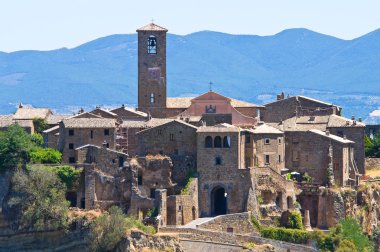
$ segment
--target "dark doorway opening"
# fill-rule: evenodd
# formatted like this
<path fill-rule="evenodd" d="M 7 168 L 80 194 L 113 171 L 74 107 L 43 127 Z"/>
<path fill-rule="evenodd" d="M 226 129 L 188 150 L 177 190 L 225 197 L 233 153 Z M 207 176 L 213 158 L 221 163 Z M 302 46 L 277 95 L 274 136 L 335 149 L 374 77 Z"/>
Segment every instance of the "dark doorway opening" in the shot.
<path fill-rule="evenodd" d="M 67 199 L 70 203 L 70 207 L 76 207 L 77 205 L 77 193 L 75 192 L 67 192 L 66 195 L 66 201 Z"/>
<path fill-rule="evenodd" d="M 194 206 L 192 208 L 192 219 L 195 220 L 196 218 L 196 210 Z"/>
<path fill-rule="evenodd" d="M 224 188 L 222 187 L 218 187 L 214 188 L 211 194 L 212 206 L 212 215 L 215 216 L 219 215 L 223 215 L 227 213 L 227 195 Z"/>

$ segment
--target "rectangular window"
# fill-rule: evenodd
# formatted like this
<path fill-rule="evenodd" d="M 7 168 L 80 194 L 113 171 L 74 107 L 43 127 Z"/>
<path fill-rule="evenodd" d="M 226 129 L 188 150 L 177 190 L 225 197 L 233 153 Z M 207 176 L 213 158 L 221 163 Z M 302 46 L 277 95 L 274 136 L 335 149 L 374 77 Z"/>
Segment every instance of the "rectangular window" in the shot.
<path fill-rule="evenodd" d="M 107 136 L 109 135 L 109 129 L 104 129 L 104 135 Z"/>
<path fill-rule="evenodd" d="M 90 138 L 93 139 L 93 130 L 91 130 L 90 133 Z"/>
<path fill-rule="evenodd" d="M 69 163 L 75 163 L 75 157 L 69 157 Z"/>
<path fill-rule="evenodd" d="M 265 155 L 265 164 L 270 164 L 270 156 L 269 155 Z"/>
<path fill-rule="evenodd" d="M 182 211 L 182 206 L 180 204 L 178 207 L 178 211 Z"/>
<path fill-rule="evenodd" d="M 69 131 L 69 136 L 74 136 L 74 131 L 75 130 L 71 129 Z"/>
<path fill-rule="evenodd" d="M 277 156 L 279 157 L 279 163 L 281 163 L 281 155 Z"/>
<path fill-rule="evenodd" d="M 170 134 L 170 141 L 174 141 L 174 134 Z"/>
<path fill-rule="evenodd" d="M 279 138 L 278 141 L 279 144 L 283 143 L 282 142 L 281 138 Z"/>
<path fill-rule="evenodd" d="M 69 143 L 69 149 L 74 149 L 74 144 L 73 143 Z"/>
<path fill-rule="evenodd" d="M 150 198 L 154 199 L 155 197 L 155 191 L 156 189 L 155 188 L 151 188 L 150 191 Z"/>
<path fill-rule="evenodd" d="M 245 141 L 248 145 L 250 142 L 250 135 L 246 135 L 246 141 Z"/>
<path fill-rule="evenodd" d="M 264 142 L 265 140 L 265 144 L 270 144 L 270 139 L 269 138 L 265 138 Z"/>
<path fill-rule="evenodd" d="M 141 175 L 139 171 L 138 178 L 138 185 L 142 185 L 143 184 L 143 180 L 142 173 Z"/>

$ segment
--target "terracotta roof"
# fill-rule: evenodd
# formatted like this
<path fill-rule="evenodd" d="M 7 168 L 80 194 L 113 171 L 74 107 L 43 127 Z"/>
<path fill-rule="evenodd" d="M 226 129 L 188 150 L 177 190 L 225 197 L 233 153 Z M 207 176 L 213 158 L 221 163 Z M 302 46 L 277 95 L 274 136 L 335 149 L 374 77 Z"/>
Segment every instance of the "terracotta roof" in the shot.
<path fill-rule="evenodd" d="M 90 144 L 86 144 L 86 145 L 81 146 L 75 149 L 76 150 L 78 150 L 86 148 L 92 148 L 101 149 L 102 147 L 95 145 Z M 127 156 L 129 155 L 122 152 L 118 151 L 108 148 L 107 147 L 107 151 L 118 154 L 125 156 Z"/>
<path fill-rule="evenodd" d="M 330 133 L 331 134 L 325 134 L 327 133 L 316 129 L 313 129 L 308 131 L 325 137 L 332 139 L 330 140 L 332 140 L 343 143 L 354 143 L 353 141 L 337 136 Z"/>
<path fill-rule="evenodd" d="M 13 123 L 12 119 L 13 115 L 0 115 L 0 128 L 4 128 L 9 126 Z"/>
<path fill-rule="evenodd" d="M 46 119 L 50 113 L 51 114 L 53 113 L 47 108 L 18 108 L 16 112 L 13 117 L 13 119 L 18 120 L 32 120 L 35 118 L 39 118 Z"/>
<path fill-rule="evenodd" d="M 150 23 L 136 30 L 137 32 L 142 31 L 164 31 L 166 32 L 169 31 L 165 28 L 155 24 L 153 23 L 154 22 Z"/>
<path fill-rule="evenodd" d="M 240 128 L 226 123 L 222 123 L 224 124 L 220 124 L 213 126 L 202 126 L 198 128 L 197 132 L 211 132 L 209 133 L 218 132 L 240 132 Z"/>
<path fill-rule="evenodd" d="M 117 114 L 114 113 L 105 109 L 101 108 L 99 108 L 99 107 L 89 112 L 92 114 L 98 115 L 101 116 L 103 115 L 97 113 L 102 112 L 106 114 L 107 114 L 112 117 L 117 117 Z"/>
<path fill-rule="evenodd" d="M 73 115 L 54 115 L 53 114 L 49 115 L 46 119 L 47 123 L 51 125 L 53 124 L 57 124 L 64 119 L 71 117 Z"/>
<path fill-rule="evenodd" d="M 336 115 L 331 115 L 329 118 L 328 123 L 328 127 L 365 127 L 365 124 L 361 122 L 356 121 L 346 118 Z"/>
<path fill-rule="evenodd" d="M 34 125 L 32 120 L 13 120 L 13 123 L 15 123 L 22 127 L 23 128 L 34 128 Z"/>
<path fill-rule="evenodd" d="M 263 106 L 266 106 L 274 103 L 281 102 L 286 100 L 291 99 L 299 100 L 299 98 L 311 101 L 322 104 L 323 105 L 331 106 L 335 106 L 339 108 L 342 108 L 339 106 L 335 105 L 331 103 L 326 102 L 312 98 L 304 96 L 291 96 L 291 97 L 280 100 L 277 100 L 266 104 Z"/>
<path fill-rule="evenodd" d="M 134 108 L 120 107 L 115 109 L 114 109 L 109 112 L 113 112 L 113 113 L 117 114 L 117 111 L 123 109 L 124 109 L 124 110 L 137 115 L 143 117 L 147 117 L 148 115 L 147 113 L 133 109 Z"/>
<path fill-rule="evenodd" d="M 285 133 L 281 131 L 274 127 L 270 126 L 266 124 L 263 124 L 259 125 L 250 131 L 253 132 L 255 134 L 281 134 Z"/>
<path fill-rule="evenodd" d="M 167 107 L 170 108 L 186 108 L 190 107 L 191 103 L 191 100 L 195 98 L 193 97 L 168 97 L 167 100 Z M 262 107 L 255 104 L 230 98 L 229 98 L 231 101 L 231 105 L 236 108 L 249 107 Z"/>
<path fill-rule="evenodd" d="M 66 119 L 62 121 L 65 127 L 68 128 L 114 128 L 116 123 L 116 119 L 104 118 L 69 118 L 71 119 Z"/>
<path fill-rule="evenodd" d="M 136 134 L 138 134 L 142 132 L 145 132 L 149 130 L 153 129 L 157 127 L 162 126 L 166 124 L 173 123 L 177 123 L 182 124 L 186 126 L 194 129 L 198 129 L 199 128 L 193 125 L 188 123 L 187 123 L 181 120 L 171 120 L 173 121 L 169 121 L 159 125 L 153 126 L 155 127 L 150 127 L 141 131 Z"/>
<path fill-rule="evenodd" d="M 82 112 L 84 113 L 77 114 L 72 116 L 66 119 L 73 118 L 103 118 L 99 115 L 96 115 L 89 112 Z"/>
<path fill-rule="evenodd" d="M 150 128 L 154 127 L 170 122 L 174 121 L 174 119 L 158 118 L 152 118 L 152 119 L 148 121 L 130 120 L 123 121 L 123 122 L 121 125 L 121 127 L 126 128 Z"/>

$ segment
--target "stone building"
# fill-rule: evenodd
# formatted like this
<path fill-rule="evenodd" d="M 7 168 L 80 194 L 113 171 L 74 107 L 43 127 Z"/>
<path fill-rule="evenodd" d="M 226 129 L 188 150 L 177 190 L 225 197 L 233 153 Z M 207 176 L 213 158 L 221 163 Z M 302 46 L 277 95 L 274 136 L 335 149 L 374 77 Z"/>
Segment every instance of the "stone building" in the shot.
<path fill-rule="evenodd" d="M 307 97 L 303 96 L 294 96 L 285 98 L 284 92 L 277 96 L 277 101 L 270 103 L 266 104 L 264 109 L 261 115 L 261 119 L 266 122 L 280 122 L 293 117 L 308 116 L 315 116 L 330 115 L 334 114 L 337 115 L 341 115 L 341 107 L 328 103 Z"/>
<path fill-rule="evenodd" d="M 290 168 L 293 171 L 303 173 L 307 172 L 313 179 L 314 184 L 327 185 L 330 183 L 328 176 L 327 177 L 329 167 L 332 168 L 335 184 L 341 186 L 347 186 L 356 185 L 359 174 L 358 170 L 354 161 L 354 142 L 349 140 L 332 134 L 328 132 L 324 132 L 316 129 L 313 129 L 306 132 L 286 132 L 286 167 Z"/>
<path fill-rule="evenodd" d="M 277 129 L 266 124 L 260 124 L 260 125 L 251 130 L 253 134 L 253 140 L 255 144 L 254 157 L 254 166 L 259 167 L 270 167 L 274 169 L 277 173 L 281 174 L 281 170 L 285 168 L 285 139 L 284 132 Z"/>
<path fill-rule="evenodd" d="M 139 154 L 142 156 L 149 154 L 157 154 L 170 156 L 174 155 L 187 156 L 191 156 L 196 157 L 196 135 L 197 127 L 182 121 L 178 120 L 174 120 L 169 122 L 168 122 L 161 125 L 143 130 L 137 133 L 138 139 Z"/>
<path fill-rule="evenodd" d="M 65 119 L 60 123 L 59 133 L 58 148 L 62 153 L 62 163 L 76 163 L 75 153 L 75 149 L 88 144 L 92 144 L 98 146 L 105 146 L 108 148 L 115 149 L 115 136 L 116 120 L 107 118 L 77 118 L 73 118 Z"/>

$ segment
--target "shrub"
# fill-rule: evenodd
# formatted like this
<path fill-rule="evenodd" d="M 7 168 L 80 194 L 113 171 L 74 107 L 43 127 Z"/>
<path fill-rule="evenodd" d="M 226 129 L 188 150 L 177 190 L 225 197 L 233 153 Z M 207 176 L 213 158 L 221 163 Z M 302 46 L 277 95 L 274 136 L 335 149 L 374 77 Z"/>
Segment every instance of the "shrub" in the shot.
<path fill-rule="evenodd" d="M 39 133 L 35 133 L 31 135 L 31 141 L 38 146 L 42 146 L 44 142 L 43 139 L 42 135 Z"/>
<path fill-rule="evenodd" d="M 339 245 L 335 251 L 338 252 L 357 252 L 357 250 L 354 243 L 350 240 L 345 239 L 343 240 L 339 243 Z"/>
<path fill-rule="evenodd" d="M 79 181 L 80 175 L 82 173 L 82 169 L 75 169 L 77 168 L 71 166 L 65 165 L 66 166 L 61 166 L 51 167 L 52 171 L 54 171 L 58 176 L 63 183 L 65 183 L 65 184 L 68 189 L 72 189 L 76 187 L 77 186 Z"/>
<path fill-rule="evenodd" d="M 370 251 L 370 250 L 373 246 L 373 245 L 369 239 L 363 232 L 361 227 L 357 220 L 356 220 L 352 218 L 347 218 L 343 220 L 342 219 L 339 223 L 340 227 L 341 228 L 336 231 L 336 235 L 340 235 L 345 239 L 350 240 L 354 243 L 357 250 L 360 251 Z"/>
<path fill-rule="evenodd" d="M 148 234 L 155 234 L 156 232 L 155 228 L 152 226 L 148 226 L 144 225 L 141 221 L 131 216 L 126 218 L 127 228 L 129 230 L 133 228 L 137 228 L 139 230 Z"/>
<path fill-rule="evenodd" d="M 121 209 L 115 206 L 114 206 L 109 209 L 109 213 L 103 214 L 93 222 L 90 226 L 90 234 L 89 238 L 92 251 L 110 251 L 114 250 L 116 246 L 120 241 L 126 232 L 127 226 L 126 218 Z"/>
<path fill-rule="evenodd" d="M 264 199 L 262 195 L 258 195 L 260 196 L 257 196 L 257 201 L 259 205 L 262 205 L 264 203 Z"/>
<path fill-rule="evenodd" d="M 13 197 L 11 197 L 8 203 L 16 211 L 14 223 L 21 229 L 26 230 L 53 230 L 67 228 L 67 223 L 69 202 L 66 201 L 65 196 L 65 186 L 59 179 L 56 174 L 48 170 L 37 167 L 31 167 L 29 171 L 17 171 L 14 175 L 12 181 L 12 191 L 15 192 Z"/>
<path fill-rule="evenodd" d="M 62 158 L 62 154 L 58 151 L 50 148 L 38 148 L 38 149 L 31 152 L 30 155 L 30 162 L 32 163 L 51 164 L 56 164 L 60 163 Z"/>
<path fill-rule="evenodd" d="M 45 130 L 49 128 L 48 124 L 47 124 L 46 120 L 45 120 L 41 118 L 34 118 L 33 121 L 34 128 L 35 132 L 40 134 Z"/>
<path fill-rule="evenodd" d="M 193 177 L 190 177 L 187 182 L 184 188 L 181 190 L 180 195 L 188 195 L 189 193 L 190 186 L 192 182 L 194 179 Z"/>
<path fill-rule="evenodd" d="M 273 239 L 278 240 L 294 243 L 301 244 L 307 244 L 310 239 L 311 239 L 311 235 L 309 232 L 302 230 L 296 229 L 292 229 L 273 227 L 262 227 L 260 231 L 261 235 L 265 238 Z"/>
<path fill-rule="evenodd" d="M 251 215 L 251 222 L 255 228 L 256 228 L 259 232 L 261 228 L 261 224 L 259 220 L 253 215 Z"/>
<path fill-rule="evenodd" d="M 158 215 L 158 210 L 154 207 L 150 209 L 147 211 L 147 216 L 148 218 L 155 217 Z"/>
<path fill-rule="evenodd" d="M 303 229 L 302 217 L 299 211 L 289 210 L 283 212 L 280 219 L 280 226 L 287 228 L 298 229 Z"/>

